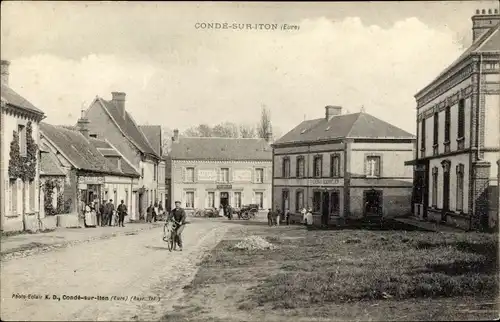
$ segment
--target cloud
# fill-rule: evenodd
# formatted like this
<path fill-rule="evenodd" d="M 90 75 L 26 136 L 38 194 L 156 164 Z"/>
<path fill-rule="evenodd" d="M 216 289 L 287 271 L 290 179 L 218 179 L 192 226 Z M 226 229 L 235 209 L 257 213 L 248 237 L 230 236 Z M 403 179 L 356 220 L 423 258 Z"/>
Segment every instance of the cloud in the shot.
<path fill-rule="evenodd" d="M 459 55 L 461 48 L 450 31 L 431 28 L 414 17 L 398 21 L 389 27 L 365 25 L 356 16 L 337 21 L 321 18 L 297 21 L 300 31 L 271 31 L 193 30 L 177 39 L 176 47 L 166 49 L 164 44 L 148 52 L 107 55 L 97 52 L 78 61 L 49 55 L 38 55 L 11 60 L 11 86 L 47 113 L 49 123 L 75 123 L 83 102 L 88 105 L 97 94 L 109 99 L 111 90 L 127 92 L 127 108 L 138 122 L 157 123 L 181 130 L 200 123 L 214 124 L 223 121 L 242 123 L 257 123 L 261 106 L 265 105 L 270 108 L 274 126 L 285 133 L 304 119 L 304 114 L 309 118 L 323 117 L 325 104 L 341 105 L 350 112 L 357 112 L 363 104 L 366 112 L 413 133 L 415 129 L 415 102 L 413 96 Z M 168 39 L 155 39 L 156 42 L 168 42 Z"/>

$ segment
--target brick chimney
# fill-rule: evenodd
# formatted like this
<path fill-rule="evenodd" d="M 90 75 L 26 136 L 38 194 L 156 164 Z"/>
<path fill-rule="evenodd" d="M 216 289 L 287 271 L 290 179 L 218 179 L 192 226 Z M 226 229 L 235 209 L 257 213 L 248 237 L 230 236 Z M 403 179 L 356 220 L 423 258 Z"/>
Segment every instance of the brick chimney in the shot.
<path fill-rule="evenodd" d="M 178 142 L 179 140 L 179 131 L 178 129 L 174 129 L 173 133 L 174 133 L 173 137 L 172 138 L 172 142 Z"/>
<path fill-rule="evenodd" d="M 84 114 L 84 110 L 82 110 L 81 113 L 81 117 L 82 118 L 78 119 L 77 126 L 78 130 L 83 134 L 81 135 L 85 136 L 88 140 L 89 136 L 89 125 L 90 121 L 86 118 Z"/>
<path fill-rule="evenodd" d="M 500 21 L 500 17 L 498 9 L 477 9 L 476 14 L 472 16 L 471 21 L 472 19 L 473 43 L 491 28 L 496 26 Z"/>
<path fill-rule="evenodd" d="M 329 105 L 325 107 L 325 119 L 328 121 L 332 119 L 335 116 L 341 115 L 342 111 L 342 107 L 340 106 L 333 106 Z"/>
<path fill-rule="evenodd" d="M 9 70 L 10 62 L 7 60 L 1 60 L 1 84 L 7 86 L 9 86 Z"/>
<path fill-rule="evenodd" d="M 123 92 L 112 92 L 112 101 L 117 108 L 117 109 L 122 117 L 125 118 L 125 98 L 126 94 Z"/>

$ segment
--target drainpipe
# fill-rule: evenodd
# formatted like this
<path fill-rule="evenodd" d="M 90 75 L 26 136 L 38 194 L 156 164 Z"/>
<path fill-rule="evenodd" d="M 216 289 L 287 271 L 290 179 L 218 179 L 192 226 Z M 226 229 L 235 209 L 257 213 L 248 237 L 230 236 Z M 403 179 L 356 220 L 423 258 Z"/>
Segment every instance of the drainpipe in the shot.
<path fill-rule="evenodd" d="M 480 53 L 479 60 L 479 69 L 478 84 L 478 88 L 477 109 L 476 135 L 477 155 L 477 161 L 481 160 L 480 153 L 480 139 L 481 141 L 480 134 L 480 130 L 481 122 L 480 124 L 481 117 L 480 119 L 481 103 L 481 96 L 482 88 L 481 84 L 482 76 L 482 53 Z"/>
<path fill-rule="evenodd" d="M 310 171 L 309 167 L 310 169 L 310 144 L 308 144 L 307 162 L 306 180 L 307 180 L 306 188 L 307 192 L 307 208 L 309 208 L 309 193 L 310 187 L 309 183 Z"/>

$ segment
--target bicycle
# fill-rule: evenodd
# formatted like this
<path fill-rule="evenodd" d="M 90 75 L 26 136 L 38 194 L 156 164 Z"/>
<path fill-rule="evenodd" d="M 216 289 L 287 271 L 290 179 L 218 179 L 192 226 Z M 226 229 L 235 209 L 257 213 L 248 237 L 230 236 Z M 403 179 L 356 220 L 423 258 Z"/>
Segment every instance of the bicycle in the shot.
<path fill-rule="evenodd" d="M 177 228 L 179 224 L 173 220 L 169 220 L 164 224 L 163 231 L 163 241 L 167 242 L 167 246 L 170 252 L 172 251 L 175 245 L 176 241 L 177 232 Z M 188 222 L 185 222 L 184 225 L 188 224 Z"/>

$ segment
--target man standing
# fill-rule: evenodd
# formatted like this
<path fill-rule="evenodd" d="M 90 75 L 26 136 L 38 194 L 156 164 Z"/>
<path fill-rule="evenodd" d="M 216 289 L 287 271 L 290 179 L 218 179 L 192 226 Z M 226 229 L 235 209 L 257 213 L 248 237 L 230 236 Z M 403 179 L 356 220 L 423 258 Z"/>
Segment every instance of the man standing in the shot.
<path fill-rule="evenodd" d="M 275 226 L 279 226 L 280 224 L 281 216 L 281 212 L 279 208 L 278 207 L 275 213 L 275 219 L 274 224 Z"/>
<path fill-rule="evenodd" d="M 100 218 L 101 216 L 100 226 L 105 226 L 107 221 L 106 204 L 106 200 L 103 199 L 100 205 L 99 204 L 99 208 Z"/>
<path fill-rule="evenodd" d="M 152 202 L 151 202 L 149 206 L 146 211 L 147 212 L 146 221 L 147 222 L 152 222 L 152 220 L 154 209 Z"/>
<path fill-rule="evenodd" d="M 119 205 L 117 209 L 119 218 L 118 222 L 118 226 L 124 227 L 124 219 L 126 215 L 127 217 L 127 207 L 124 203 L 124 200 L 121 200 L 121 204 Z"/>
<path fill-rule="evenodd" d="M 107 205 L 108 221 L 108 225 L 111 226 L 112 226 L 113 215 L 115 210 L 114 206 L 113 201 L 114 200 L 110 199 Z"/>
<path fill-rule="evenodd" d="M 273 213 L 271 208 L 269 208 L 268 211 L 267 217 L 268 221 L 268 225 L 271 226 L 273 226 L 273 221 L 274 213 Z"/>
<path fill-rule="evenodd" d="M 184 230 L 186 218 L 186 214 L 183 208 L 181 208 L 181 202 L 179 201 L 175 201 L 175 207 L 170 213 L 167 221 L 169 220 L 173 220 L 175 221 L 177 225 L 176 230 L 176 237 L 174 243 L 175 243 L 179 246 L 179 250 L 182 251 L 183 248 L 182 243 L 182 237 L 181 235 L 183 230 Z M 174 244 L 174 251 L 176 246 Z"/>

